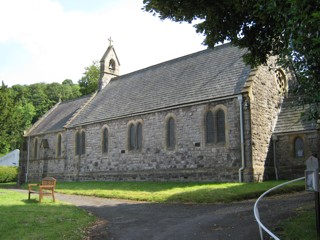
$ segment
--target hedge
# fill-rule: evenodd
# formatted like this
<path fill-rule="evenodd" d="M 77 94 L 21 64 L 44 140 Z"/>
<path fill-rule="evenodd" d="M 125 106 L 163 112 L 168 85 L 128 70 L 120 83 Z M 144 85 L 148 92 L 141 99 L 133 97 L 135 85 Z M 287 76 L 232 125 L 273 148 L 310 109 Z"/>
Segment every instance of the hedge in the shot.
<path fill-rule="evenodd" d="M 4 166 L 0 166 L 0 183 L 13 182 L 17 181 L 18 173 L 18 167 Z"/>

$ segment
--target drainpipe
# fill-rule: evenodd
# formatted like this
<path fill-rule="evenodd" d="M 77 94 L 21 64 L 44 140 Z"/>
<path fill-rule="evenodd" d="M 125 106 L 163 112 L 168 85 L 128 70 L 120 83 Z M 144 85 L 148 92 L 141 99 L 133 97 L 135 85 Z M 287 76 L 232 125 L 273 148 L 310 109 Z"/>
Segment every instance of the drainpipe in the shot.
<path fill-rule="evenodd" d="M 277 163 L 276 158 L 276 142 L 278 139 L 276 135 L 274 135 L 272 136 L 273 146 L 273 154 L 274 164 L 274 168 L 276 179 L 277 180 L 279 180 L 278 175 Z"/>
<path fill-rule="evenodd" d="M 27 156 L 27 164 L 26 168 L 25 181 L 27 184 L 28 180 L 29 165 L 30 153 L 30 135 L 28 138 Z"/>
<path fill-rule="evenodd" d="M 238 95 L 239 108 L 240 112 L 240 124 L 241 146 L 241 168 L 239 168 L 239 182 L 243 182 L 243 171 L 245 167 L 245 163 L 244 146 L 244 138 L 243 121 L 243 107 L 242 102 L 243 98 L 242 95 Z"/>

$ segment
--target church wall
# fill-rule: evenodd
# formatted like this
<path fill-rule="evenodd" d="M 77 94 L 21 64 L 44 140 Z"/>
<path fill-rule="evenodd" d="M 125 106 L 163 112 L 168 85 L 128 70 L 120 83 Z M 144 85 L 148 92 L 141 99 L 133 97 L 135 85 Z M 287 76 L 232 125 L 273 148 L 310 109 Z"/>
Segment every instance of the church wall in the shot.
<path fill-rule="evenodd" d="M 58 179 L 63 179 L 62 174 L 64 170 L 65 154 L 65 149 L 66 148 L 62 147 L 62 153 L 60 157 L 57 156 L 57 139 L 58 133 L 48 133 L 50 134 L 41 135 L 34 137 L 26 138 L 23 150 L 21 151 L 20 158 L 20 174 L 19 178 L 21 182 L 24 182 L 26 173 L 28 170 L 28 182 L 41 181 L 42 178 L 47 176 L 54 177 Z M 37 156 L 35 156 L 35 139 L 37 139 L 38 145 Z M 63 147 L 65 142 L 63 132 L 61 132 L 62 140 L 62 145 Z M 29 162 L 28 159 L 28 141 L 30 145 L 29 152 Z M 47 141 L 47 145 L 42 142 Z"/>
<path fill-rule="evenodd" d="M 265 167 L 265 163 L 271 142 L 271 137 L 276 123 L 282 100 L 282 98 L 277 87 L 274 74 L 270 73 L 268 67 L 259 67 L 251 77 L 253 80 L 252 91 L 250 100 L 251 120 L 252 144 L 252 165 L 254 173 L 254 181 L 262 181 L 264 177 Z"/>
<path fill-rule="evenodd" d="M 305 164 L 308 157 L 312 155 L 319 157 L 319 148 L 318 150 L 319 142 L 319 133 L 315 131 L 316 132 L 302 133 L 293 133 L 285 135 L 277 135 L 275 147 L 276 162 L 278 173 L 279 179 L 293 179 L 305 176 L 304 175 L 304 171 L 306 168 Z M 304 144 L 303 147 L 303 154 L 300 156 L 296 156 L 295 151 L 294 142 L 297 137 L 301 138 Z"/>
<path fill-rule="evenodd" d="M 86 132 L 86 153 L 79 156 L 75 154 L 74 147 L 68 147 L 67 160 L 65 164 L 64 179 L 69 180 L 150 180 L 225 181 L 238 181 L 238 171 L 241 166 L 241 159 L 239 119 L 239 106 L 237 98 L 218 102 L 187 107 L 142 115 L 134 117 L 87 125 L 80 128 Z M 204 115 L 208 109 L 215 109 L 220 107 L 226 109 L 226 144 L 221 145 L 215 144 L 209 146 L 205 144 L 204 133 Z M 128 127 L 130 123 L 137 124 L 138 122 L 142 124 L 142 150 L 128 150 Z M 165 134 L 166 119 L 169 115 L 175 119 L 176 127 L 176 144 L 173 150 L 166 149 Z M 107 125 L 109 132 L 109 153 L 102 153 L 101 141 L 102 129 Z M 80 129 L 69 129 L 67 135 L 67 146 L 74 146 L 75 134 Z"/>

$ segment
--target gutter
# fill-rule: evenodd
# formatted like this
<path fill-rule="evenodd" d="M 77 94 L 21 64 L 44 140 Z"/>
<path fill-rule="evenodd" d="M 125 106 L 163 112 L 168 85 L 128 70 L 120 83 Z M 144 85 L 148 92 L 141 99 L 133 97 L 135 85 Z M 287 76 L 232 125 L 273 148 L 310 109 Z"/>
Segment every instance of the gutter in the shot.
<path fill-rule="evenodd" d="M 277 165 L 276 154 L 276 142 L 278 139 L 276 135 L 274 135 L 272 136 L 273 146 L 273 154 L 274 164 L 274 168 L 276 179 L 277 180 L 279 180 L 278 173 Z"/>
<path fill-rule="evenodd" d="M 239 182 L 243 182 L 243 172 L 245 167 L 245 163 L 244 146 L 244 137 L 243 120 L 243 107 L 242 102 L 243 98 L 242 95 L 238 95 L 239 106 L 240 114 L 240 132 L 241 138 L 240 136 L 241 144 L 241 168 L 239 168 Z"/>

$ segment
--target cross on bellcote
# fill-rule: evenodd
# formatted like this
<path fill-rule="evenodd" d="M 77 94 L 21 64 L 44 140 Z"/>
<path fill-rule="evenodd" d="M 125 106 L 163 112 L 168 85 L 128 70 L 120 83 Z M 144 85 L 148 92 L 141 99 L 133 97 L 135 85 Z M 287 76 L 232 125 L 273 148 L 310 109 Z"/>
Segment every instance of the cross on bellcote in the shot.
<path fill-rule="evenodd" d="M 109 41 L 109 46 L 112 46 L 112 43 L 113 41 L 111 37 L 107 40 Z"/>

